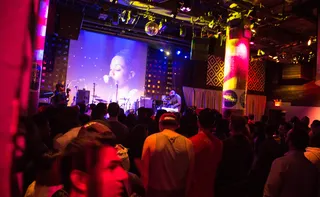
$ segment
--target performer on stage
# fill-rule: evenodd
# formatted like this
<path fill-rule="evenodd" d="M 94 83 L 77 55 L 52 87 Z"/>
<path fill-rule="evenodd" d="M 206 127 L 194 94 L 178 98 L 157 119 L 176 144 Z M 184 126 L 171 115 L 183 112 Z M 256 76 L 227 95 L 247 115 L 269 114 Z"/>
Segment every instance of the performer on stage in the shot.
<path fill-rule="evenodd" d="M 69 94 L 70 89 L 67 90 L 67 94 L 65 91 L 65 88 L 63 84 L 59 83 L 57 84 L 56 85 L 56 91 L 55 89 L 54 94 L 51 100 L 51 103 L 55 106 L 62 104 L 63 104 L 67 105 Z"/>
<path fill-rule="evenodd" d="M 170 99 L 167 102 L 167 106 L 166 106 L 167 108 L 178 109 L 180 113 L 181 109 L 181 99 L 180 95 L 179 95 L 174 91 L 176 90 L 171 90 L 168 98 Z"/>
<path fill-rule="evenodd" d="M 109 75 L 104 75 L 104 82 L 113 86 L 112 99 L 111 97 L 112 102 L 118 102 L 121 108 L 131 108 L 127 105 L 134 105 L 132 104 L 143 95 L 143 92 L 139 91 L 139 87 L 137 85 L 138 81 L 137 80 L 137 74 L 134 70 L 133 62 L 131 58 L 132 54 L 129 50 L 126 49 L 119 52 L 115 55 L 111 61 L 110 66 L 110 70 Z"/>

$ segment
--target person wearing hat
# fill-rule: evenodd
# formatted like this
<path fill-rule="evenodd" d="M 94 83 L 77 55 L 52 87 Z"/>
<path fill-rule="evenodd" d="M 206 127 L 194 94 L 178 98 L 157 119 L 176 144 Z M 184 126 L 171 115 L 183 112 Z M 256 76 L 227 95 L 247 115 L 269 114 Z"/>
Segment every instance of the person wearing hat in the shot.
<path fill-rule="evenodd" d="M 170 113 L 165 113 L 160 117 L 159 124 L 160 132 L 153 134 L 146 138 L 143 148 L 141 172 L 143 184 L 144 184 L 147 193 L 146 197 L 183 197 L 187 195 L 191 181 L 194 158 L 193 148 L 190 140 L 174 131 L 179 128 L 179 124 L 174 114 Z"/>
<path fill-rule="evenodd" d="M 56 91 L 55 89 L 54 94 L 51 100 L 51 103 L 55 106 L 62 105 L 66 105 L 67 103 L 67 96 L 65 92 L 65 88 L 63 84 L 59 83 L 57 84 L 56 85 Z"/>

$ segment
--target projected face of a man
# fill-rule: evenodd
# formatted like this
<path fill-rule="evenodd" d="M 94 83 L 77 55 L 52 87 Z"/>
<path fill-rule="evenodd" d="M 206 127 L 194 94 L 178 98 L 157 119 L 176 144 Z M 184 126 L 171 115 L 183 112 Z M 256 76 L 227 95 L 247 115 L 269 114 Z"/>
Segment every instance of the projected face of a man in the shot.
<path fill-rule="evenodd" d="M 123 57 L 119 56 L 115 56 L 112 60 L 110 66 L 110 74 L 109 72 L 110 77 L 112 77 L 118 84 L 120 86 L 126 83 L 128 79 L 129 76 L 128 75 L 127 66 L 125 61 Z"/>

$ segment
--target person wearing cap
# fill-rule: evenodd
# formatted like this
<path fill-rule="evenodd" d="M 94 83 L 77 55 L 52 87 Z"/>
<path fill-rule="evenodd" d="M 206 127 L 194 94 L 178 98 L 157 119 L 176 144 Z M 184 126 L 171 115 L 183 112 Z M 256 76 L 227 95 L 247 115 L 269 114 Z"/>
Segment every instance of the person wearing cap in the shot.
<path fill-rule="evenodd" d="M 146 138 L 143 148 L 141 168 L 141 174 L 143 183 L 147 193 L 146 197 L 183 197 L 187 196 L 191 181 L 194 160 L 194 156 L 192 144 L 190 140 L 174 131 L 180 126 L 174 114 L 170 113 L 165 113 L 160 117 L 159 124 L 160 132 L 153 134 Z"/>
<path fill-rule="evenodd" d="M 67 103 L 67 96 L 65 92 L 65 88 L 63 84 L 59 83 L 57 84 L 56 85 L 56 91 L 55 89 L 54 94 L 51 100 L 51 102 L 54 106 L 61 105 L 66 105 Z"/>

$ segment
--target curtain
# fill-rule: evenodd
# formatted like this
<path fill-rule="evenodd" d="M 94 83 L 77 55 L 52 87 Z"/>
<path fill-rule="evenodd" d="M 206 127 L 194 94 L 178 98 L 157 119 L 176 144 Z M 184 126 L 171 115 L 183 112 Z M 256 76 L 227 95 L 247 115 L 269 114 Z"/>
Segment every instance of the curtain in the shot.
<path fill-rule="evenodd" d="M 209 108 L 219 110 L 217 111 L 222 112 L 222 91 L 205 89 L 196 88 L 188 87 L 183 87 L 183 92 L 185 100 L 187 106 L 194 106 L 198 108 Z M 255 120 L 260 120 L 262 115 L 264 115 L 265 111 L 266 103 L 266 96 L 260 95 L 252 95 L 248 94 L 246 100 L 246 115 L 253 114 L 254 114 L 255 118 Z"/>
<path fill-rule="evenodd" d="M 218 110 L 220 113 L 222 110 L 222 92 L 220 91 L 215 90 L 203 89 L 188 87 L 183 87 L 183 92 L 185 100 L 187 106 L 195 106 L 198 108 L 210 108 Z"/>
<path fill-rule="evenodd" d="M 195 106 L 194 101 L 194 88 L 188 87 L 183 87 L 183 93 L 185 100 L 187 106 L 190 107 Z"/>
<path fill-rule="evenodd" d="M 260 95 L 252 95 L 248 94 L 246 100 L 246 115 L 253 114 L 255 117 L 255 121 L 260 121 L 261 117 L 261 116 L 265 114 L 266 102 L 266 96 Z"/>

